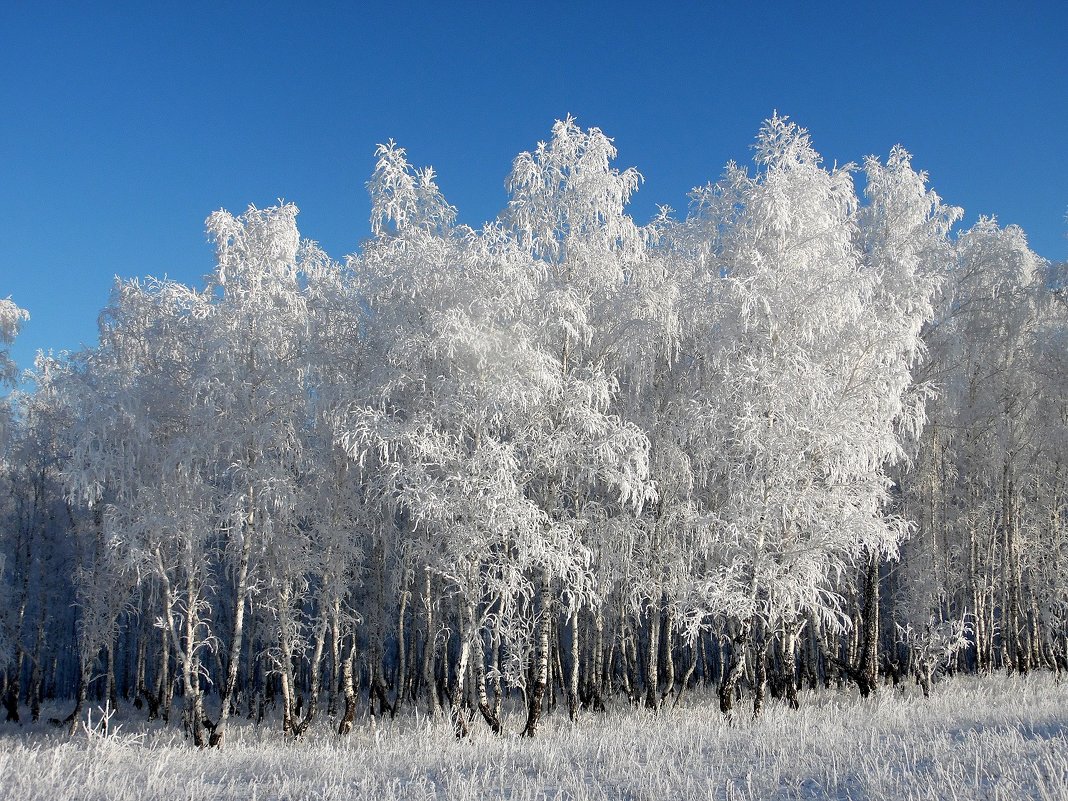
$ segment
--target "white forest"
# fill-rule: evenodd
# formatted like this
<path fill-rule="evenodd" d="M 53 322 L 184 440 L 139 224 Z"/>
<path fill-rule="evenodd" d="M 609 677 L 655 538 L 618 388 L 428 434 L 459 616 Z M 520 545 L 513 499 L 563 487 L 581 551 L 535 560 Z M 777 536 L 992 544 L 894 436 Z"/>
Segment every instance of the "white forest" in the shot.
<path fill-rule="evenodd" d="M 247 759 L 258 743 L 286 741 L 315 755 L 397 734 L 376 758 L 383 772 L 410 750 L 455 749 L 472 738 L 489 754 L 556 764 L 555 750 L 648 732 L 740 739 L 760 730 L 791 760 L 802 742 L 856 743 L 855 715 L 932 720 L 978 707 L 1064 710 L 1059 676 L 1068 668 L 1068 297 L 1066 269 L 1031 252 L 1024 231 L 985 217 L 964 230 L 961 210 L 943 202 L 904 149 L 829 168 L 798 124 L 775 115 L 758 130 L 751 165 L 727 164 L 718 181 L 694 189 L 685 213 L 666 208 L 645 225 L 626 213 L 643 176 L 616 165 L 613 139 L 568 117 L 512 165 L 507 208 L 479 229 L 460 224 L 434 177 L 393 142 L 378 147 L 370 181 L 372 238 L 339 262 L 298 231 L 296 205 L 210 214 L 206 224 L 217 265 L 198 287 L 152 278 L 116 282 L 99 319 L 99 344 L 71 354 L 41 355 L 25 380 L 0 348 L 0 379 L 9 391 L 0 410 L 0 695 L 7 726 L 89 741 L 102 765 L 131 743 L 105 737 L 112 716 L 168 742 L 177 764 L 198 747 Z M 28 316 L 15 299 L 0 300 L 0 344 L 9 348 Z M 752 746 L 716 739 L 720 765 Z M 1043 774 L 1068 779 L 1062 730 L 1059 756 Z M 727 798 L 771 794 L 727 782 Z M 699 792 L 680 778 L 672 792 Z"/>

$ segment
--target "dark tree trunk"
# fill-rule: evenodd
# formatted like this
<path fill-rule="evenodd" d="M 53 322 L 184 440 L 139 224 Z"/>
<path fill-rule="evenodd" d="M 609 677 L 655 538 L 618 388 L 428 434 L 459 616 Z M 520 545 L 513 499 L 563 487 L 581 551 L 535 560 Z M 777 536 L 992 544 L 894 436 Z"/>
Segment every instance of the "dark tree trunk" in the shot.
<path fill-rule="evenodd" d="M 880 567 L 878 555 L 873 553 L 869 557 L 865 573 L 865 587 L 866 597 L 864 617 L 863 642 L 860 662 L 857 672 L 857 682 L 862 696 L 866 697 L 876 691 L 878 684 L 880 593 Z"/>
<path fill-rule="evenodd" d="M 548 571 L 544 569 L 539 590 L 539 603 L 540 619 L 536 644 L 533 681 L 528 699 L 528 714 L 526 724 L 522 732 L 523 736 L 534 737 L 542 714 L 542 706 L 548 678 L 550 657 L 550 636 L 552 603 L 550 597 L 550 583 Z"/>
<path fill-rule="evenodd" d="M 732 714 L 734 698 L 738 683 L 745 672 L 746 666 L 746 657 L 750 633 L 750 626 L 748 622 L 741 625 L 738 633 L 731 643 L 725 673 L 720 685 L 719 692 L 720 708 L 722 713 L 728 717 Z"/>

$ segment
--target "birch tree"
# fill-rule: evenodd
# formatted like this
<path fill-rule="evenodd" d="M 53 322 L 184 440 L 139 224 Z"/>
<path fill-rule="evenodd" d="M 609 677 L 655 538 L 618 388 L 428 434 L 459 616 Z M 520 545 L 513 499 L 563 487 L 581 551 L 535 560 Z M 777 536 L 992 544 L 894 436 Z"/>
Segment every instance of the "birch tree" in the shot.
<path fill-rule="evenodd" d="M 401 149 L 389 144 L 381 148 L 371 188 L 377 238 L 354 267 L 364 284 L 370 310 L 368 330 L 381 367 L 372 374 L 365 407 L 351 409 L 341 438 L 351 454 L 367 467 L 373 495 L 400 527 L 399 549 L 416 574 L 427 574 L 424 602 L 428 626 L 425 645 L 432 662 L 435 643 L 430 576 L 444 583 L 445 598 L 455 598 L 460 643 L 451 692 L 454 722 L 460 734 L 467 732 L 459 703 L 472 654 L 480 655 L 484 624 L 491 613 L 498 631 L 518 622 L 516 605 L 533 594 L 526 574 L 534 564 L 553 562 L 561 575 L 581 573 L 582 557 L 526 495 L 519 461 L 525 428 L 555 386 L 548 357 L 540 351 L 525 309 L 538 297 L 533 266 L 495 227 L 480 233 L 451 225 L 452 213 L 434 184 L 432 172 L 411 169 Z M 495 730 L 501 727 L 485 696 L 485 664 L 475 665 L 482 714 Z M 425 682 L 434 710 L 434 691 L 427 675 Z"/>
<path fill-rule="evenodd" d="M 619 171 L 610 165 L 617 152 L 611 140 L 598 129 L 582 130 L 570 117 L 554 124 L 551 141 L 517 157 L 508 183 L 512 196 L 504 217 L 520 247 L 530 252 L 542 269 L 540 346 L 553 357 L 558 384 L 550 402 L 539 409 L 523 461 L 531 477 L 527 492 L 555 525 L 569 529 L 590 548 L 612 549 L 615 544 L 603 538 L 620 527 L 597 525 L 597 521 L 620 513 L 633 515 L 656 496 L 648 477 L 648 438 L 637 426 L 621 418 L 615 405 L 619 386 L 619 368 L 633 320 L 623 299 L 631 271 L 645 259 L 643 235 L 624 209 L 641 178 L 635 169 Z M 525 734 L 535 735 L 548 675 L 552 572 L 545 569 L 540 579 L 538 606 L 539 623 L 534 652 L 533 686 L 528 689 L 528 713 Z M 572 612 L 572 636 L 577 638 L 577 607 L 597 601 L 575 587 L 565 587 Z M 577 677 L 570 680 L 571 706 L 574 715 Z M 573 654 L 573 672 L 577 671 L 577 656 Z"/>
<path fill-rule="evenodd" d="M 15 305 L 10 298 L 0 299 L 0 388 L 6 388 L 14 385 L 17 379 L 17 365 L 10 359 L 9 348 L 14 341 L 23 322 L 29 319 L 29 313 Z M 0 409 L 0 447 L 5 443 L 10 425 L 10 411 L 5 403 Z"/>
<path fill-rule="evenodd" d="M 279 610 L 287 605 L 286 559 L 278 550 L 300 534 L 297 515 L 304 506 L 305 477 L 311 472 L 305 428 L 312 415 L 307 347 L 309 324 L 305 287 L 321 271 L 331 269 L 329 261 L 313 243 L 302 242 L 296 225 L 297 207 L 287 204 L 262 210 L 251 207 L 240 218 L 221 210 L 208 217 L 207 228 L 217 250 L 217 265 L 205 291 L 215 299 L 211 306 L 212 331 L 207 356 L 205 404 L 215 412 L 205 436 L 212 444 L 213 478 L 221 489 L 219 526 L 226 534 L 225 559 L 232 572 L 231 594 L 225 605 L 232 616 L 227 627 L 227 656 L 218 723 L 212 737 L 213 744 L 222 746 L 237 682 L 238 666 L 244 643 L 244 624 L 253 559 L 275 556 L 269 568 Z"/>
<path fill-rule="evenodd" d="M 214 494 L 205 480 L 205 464 L 197 399 L 205 297 L 173 282 L 117 283 L 111 304 L 102 317 L 100 348 L 85 354 L 78 399 L 79 417 L 70 465 L 65 477 L 73 499 L 86 505 L 91 526 L 83 550 L 88 556 L 82 585 L 88 593 L 109 593 L 113 600 L 125 600 L 114 591 L 132 580 L 151 583 L 160 608 L 141 610 L 154 618 L 164 634 L 158 674 L 163 677 L 152 703 L 169 708 L 170 691 L 167 664 L 172 649 L 181 671 L 184 722 L 198 747 L 208 744 L 203 698 L 201 656 L 213 637 L 206 593 L 211 567 L 205 559 L 213 529 Z M 91 601 L 83 604 L 83 671 L 91 669 L 91 653 L 105 644 L 113 648 L 111 628 L 115 625 L 115 608 Z M 100 571 L 109 563 L 123 575 L 103 576 Z"/>
<path fill-rule="evenodd" d="M 906 450 L 917 441 L 926 421 L 925 407 L 932 388 L 913 379 L 925 350 L 922 338 L 923 327 L 933 318 L 942 278 L 953 257 L 948 234 L 962 213 L 960 209 L 943 205 L 938 195 L 926 187 L 927 176 L 912 169 L 909 153 L 900 147 L 893 148 L 885 165 L 872 156 L 865 160 L 866 187 L 864 192 L 867 202 L 858 215 L 866 266 L 876 280 L 863 353 L 869 364 L 868 402 L 874 409 L 874 448 L 884 470 L 905 463 Z M 863 618 L 854 623 L 863 626 L 863 638 L 857 666 L 845 666 L 858 683 L 863 696 L 877 687 L 880 608 L 880 561 L 896 557 L 901 539 L 887 540 L 875 529 L 861 542 L 865 596 Z M 884 515 L 901 514 L 884 505 Z M 909 525 L 898 517 L 898 526 Z"/>
<path fill-rule="evenodd" d="M 909 546 L 901 608 L 904 628 L 915 631 L 920 639 L 943 624 L 967 624 L 975 644 L 974 659 L 982 666 L 1005 666 L 1027 671 L 1036 655 L 1027 578 L 1038 568 L 1037 553 L 1029 550 L 1038 523 L 1028 514 L 1029 504 L 1022 499 L 1035 488 L 1030 467 L 1040 461 L 1044 443 L 1038 439 L 1037 411 L 1041 394 L 1038 364 L 1039 308 L 1046 293 L 1044 264 L 1028 247 L 1024 233 L 1017 227 L 1000 228 L 993 219 L 983 218 L 957 240 L 955 260 L 947 276 L 940 310 L 930 333 L 931 355 L 924 368 L 939 391 L 920 450 L 920 462 L 915 479 L 907 484 L 908 496 L 920 530 Z"/>
<path fill-rule="evenodd" d="M 806 132 L 784 118 L 774 117 L 763 126 L 755 147 L 758 172 L 754 177 L 732 164 L 718 184 L 696 192 L 688 224 L 703 243 L 695 251 L 716 277 L 709 337 L 698 369 L 707 370 L 707 400 L 700 416 L 704 456 L 698 467 L 706 488 L 699 544 L 712 571 L 697 583 L 697 616 L 723 615 L 733 643 L 730 669 L 721 688 L 721 707 L 728 712 L 749 651 L 756 661 L 757 707 L 762 703 L 764 650 L 770 636 L 790 643 L 805 620 L 835 634 L 849 626 L 837 580 L 867 546 L 892 555 L 907 531 L 903 522 L 883 515 L 889 483 L 884 467 L 901 452 L 896 436 L 923 313 L 922 292 L 899 298 L 891 281 L 908 284 L 913 266 L 867 263 L 857 246 L 857 203 L 849 165 L 824 170 Z M 915 305 L 914 319 L 897 319 L 889 304 Z"/>

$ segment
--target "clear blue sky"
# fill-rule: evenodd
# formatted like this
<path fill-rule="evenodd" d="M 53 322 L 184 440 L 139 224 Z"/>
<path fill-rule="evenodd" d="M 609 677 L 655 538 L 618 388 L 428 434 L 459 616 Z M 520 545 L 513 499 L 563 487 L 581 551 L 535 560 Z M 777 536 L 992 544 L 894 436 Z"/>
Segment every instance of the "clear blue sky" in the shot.
<path fill-rule="evenodd" d="M 366 192 L 375 144 L 392 137 L 407 148 L 413 163 L 435 165 L 443 191 L 469 224 L 493 217 L 506 200 L 503 184 L 514 155 L 548 136 L 553 121 L 569 113 L 616 138 L 622 167 L 635 165 L 647 178 L 630 210 L 643 223 L 661 202 L 683 210 L 689 188 L 716 179 L 729 159 L 749 161 L 749 146 L 762 120 L 777 109 L 808 128 L 827 162 L 857 160 L 902 142 L 945 200 L 965 208 L 967 224 L 983 213 L 1024 227 L 1041 256 L 1068 259 L 1068 3 L 1040 3 L 586 3 L 337 3 L 104 3 L 89 5 L 0 0 L 0 298 L 9 295 L 33 314 L 13 352 L 28 367 L 37 348 L 70 349 L 96 341 L 96 315 L 107 300 L 112 278 L 164 274 L 194 284 L 212 265 L 202 221 L 215 208 L 238 211 L 284 198 L 301 206 L 300 230 L 338 258 L 355 250 L 368 232 Z"/>

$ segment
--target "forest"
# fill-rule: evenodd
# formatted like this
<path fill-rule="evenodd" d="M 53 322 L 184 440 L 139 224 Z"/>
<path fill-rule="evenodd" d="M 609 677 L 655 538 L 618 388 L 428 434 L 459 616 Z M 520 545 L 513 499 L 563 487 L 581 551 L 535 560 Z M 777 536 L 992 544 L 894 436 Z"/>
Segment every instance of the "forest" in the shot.
<path fill-rule="evenodd" d="M 850 686 L 864 697 L 913 681 L 928 695 L 939 674 L 1068 670 L 1068 267 L 1038 257 L 1021 229 L 985 216 L 963 230 L 963 211 L 943 202 L 904 150 L 828 168 L 801 127 L 775 115 L 758 130 L 750 166 L 729 163 L 716 182 L 693 189 L 685 215 L 665 207 L 644 226 L 626 212 L 643 176 L 616 166 L 613 139 L 568 117 L 512 165 L 506 209 L 479 229 L 458 223 L 430 168 L 416 168 L 394 142 L 379 146 L 369 184 L 372 237 L 340 262 L 298 232 L 296 205 L 213 212 L 205 223 L 217 260 L 201 287 L 150 278 L 115 282 L 93 347 L 39 359 L 22 380 L 7 351 L 28 314 L 9 298 L 0 307 L 0 689 L 6 721 L 39 720 L 46 701 L 67 704 L 55 724 L 74 731 L 95 703 L 170 722 L 196 746 L 222 746 L 236 718 L 266 721 L 294 739 L 326 721 L 340 734 L 413 709 L 464 739 L 474 726 L 505 733 L 508 709 L 521 710 L 521 735 L 629 704 L 660 711 L 701 687 L 724 716 L 761 716 L 772 702 L 797 709 L 800 690 Z"/>

